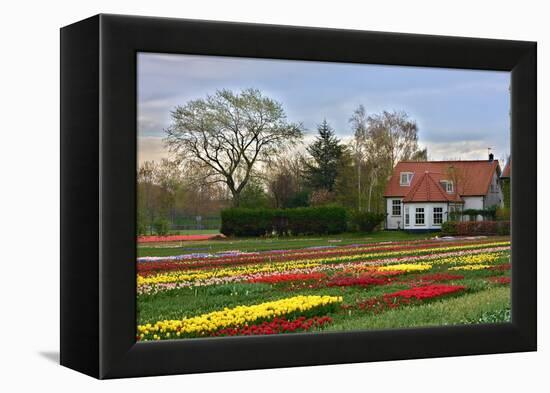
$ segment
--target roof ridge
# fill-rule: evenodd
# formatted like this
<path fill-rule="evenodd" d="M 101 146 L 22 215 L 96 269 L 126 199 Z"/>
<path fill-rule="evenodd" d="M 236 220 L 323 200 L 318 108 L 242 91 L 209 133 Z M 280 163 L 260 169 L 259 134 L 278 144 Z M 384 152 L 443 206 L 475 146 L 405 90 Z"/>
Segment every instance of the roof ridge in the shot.
<path fill-rule="evenodd" d="M 485 160 L 427 160 L 423 161 L 411 160 L 404 160 L 398 161 L 398 165 L 400 163 L 438 163 L 459 162 L 465 162 L 469 163 L 474 162 L 480 162 L 491 163 L 499 160 L 496 158 L 494 158 L 493 161 Z"/>
<path fill-rule="evenodd" d="M 410 195 L 411 197 L 411 199 L 420 187 L 426 174 L 424 172 L 420 177 L 415 184 L 404 197 L 404 199 L 408 197 Z"/>
<path fill-rule="evenodd" d="M 428 173 L 428 178 L 433 182 L 436 187 L 441 193 L 447 201 L 449 201 L 449 197 L 446 192 L 441 186 L 438 181 L 437 181 L 431 176 L 429 172 Z M 428 191 L 428 199 L 430 199 L 430 195 Z"/>

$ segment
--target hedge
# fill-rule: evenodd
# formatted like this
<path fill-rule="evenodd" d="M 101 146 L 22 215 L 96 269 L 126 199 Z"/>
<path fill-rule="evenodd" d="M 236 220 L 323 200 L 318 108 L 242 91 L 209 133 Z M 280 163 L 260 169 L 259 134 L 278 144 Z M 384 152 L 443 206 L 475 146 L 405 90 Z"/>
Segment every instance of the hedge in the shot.
<path fill-rule="evenodd" d="M 462 222 L 448 221 L 442 224 L 442 233 L 446 235 L 456 235 L 460 236 L 471 235 L 510 235 L 510 221 L 466 221 Z"/>
<path fill-rule="evenodd" d="M 336 234 L 346 231 L 347 225 L 347 216 L 346 209 L 339 207 L 304 207 L 302 208 L 278 209 L 258 208 L 254 209 L 246 208 L 234 208 L 223 210 L 221 214 L 221 232 L 227 236 L 264 236 L 273 234 L 286 235 Z"/>

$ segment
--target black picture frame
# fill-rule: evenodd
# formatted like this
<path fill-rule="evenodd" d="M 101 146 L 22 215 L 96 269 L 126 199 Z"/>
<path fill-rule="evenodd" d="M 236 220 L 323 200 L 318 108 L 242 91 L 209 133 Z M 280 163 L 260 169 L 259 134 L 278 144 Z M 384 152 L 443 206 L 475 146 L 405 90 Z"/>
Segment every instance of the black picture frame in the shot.
<path fill-rule="evenodd" d="M 536 43 L 531 42 L 340 30 L 112 15 L 101 14 L 62 28 L 61 39 L 61 364 L 97 378 L 110 378 L 343 363 L 527 351 L 536 351 L 536 248 L 536 108 L 537 104 Z M 253 337 L 236 337 L 135 343 L 136 271 L 136 52 L 176 53 L 339 62 L 511 71 L 511 153 L 514 159 L 514 176 L 511 184 L 512 212 L 512 322 L 507 324 L 478 325 Z"/>

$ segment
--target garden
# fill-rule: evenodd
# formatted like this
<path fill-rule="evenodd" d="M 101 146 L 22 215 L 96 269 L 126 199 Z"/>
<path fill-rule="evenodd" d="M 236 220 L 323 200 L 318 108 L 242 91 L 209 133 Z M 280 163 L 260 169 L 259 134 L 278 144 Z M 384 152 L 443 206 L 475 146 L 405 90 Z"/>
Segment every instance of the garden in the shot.
<path fill-rule="evenodd" d="M 368 234 L 348 234 L 313 236 L 280 236 L 183 242 L 139 244 L 137 264 L 137 340 L 142 341 L 210 337 L 284 334 L 484 323 L 506 322 L 510 320 L 510 238 L 502 236 L 438 238 L 431 235 L 381 231 Z"/>

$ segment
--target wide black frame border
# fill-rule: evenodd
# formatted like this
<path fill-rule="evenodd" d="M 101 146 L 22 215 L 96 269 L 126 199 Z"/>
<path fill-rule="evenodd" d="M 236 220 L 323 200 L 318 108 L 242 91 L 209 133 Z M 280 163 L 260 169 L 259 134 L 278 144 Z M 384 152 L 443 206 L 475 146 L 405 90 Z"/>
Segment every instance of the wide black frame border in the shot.
<path fill-rule="evenodd" d="M 296 366 L 526 351 L 536 350 L 536 44 L 529 42 L 249 24 L 110 15 L 101 14 L 61 29 L 61 364 L 98 378 L 108 378 Z M 135 343 L 135 268 L 136 246 L 135 232 L 136 212 L 136 56 L 137 52 L 177 53 L 418 66 L 511 71 L 512 156 L 514 160 L 512 187 L 512 323 L 506 324 L 273 336 L 201 339 L 144 343 Z"/>

